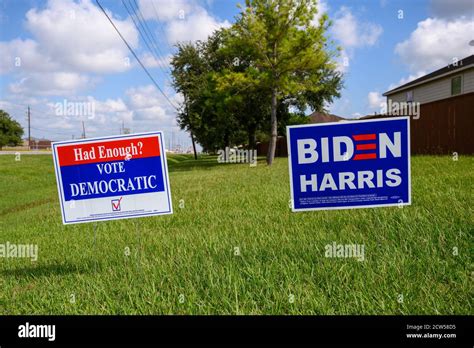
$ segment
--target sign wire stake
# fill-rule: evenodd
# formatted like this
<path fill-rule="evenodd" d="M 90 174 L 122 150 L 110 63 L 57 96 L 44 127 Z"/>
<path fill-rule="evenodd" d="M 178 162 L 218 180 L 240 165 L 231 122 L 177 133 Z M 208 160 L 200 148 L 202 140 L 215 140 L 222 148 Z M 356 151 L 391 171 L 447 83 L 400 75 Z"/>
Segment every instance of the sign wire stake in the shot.
<path fill-rule="evenodd" d="M 97 255 L 96 245 L 97 233 L 97 222 L 94 222 L 93 227 L 93 246 L 95 262 L 95 272 L 97 272 L 97 263 L 98 263 L 96 255 Z"/>
<path fill-rule="evenodd" d="M 139 227 L 138 221 L 135 218 L 134 225 L 135 223 L 135 228 L 137 232 L 138 245 L 137 258 L 137 262 L 140 269 L 141 269 L 141 253 L 142 255 L 141 247 L 142 249 L 141 242 L 141 231 Z"/>

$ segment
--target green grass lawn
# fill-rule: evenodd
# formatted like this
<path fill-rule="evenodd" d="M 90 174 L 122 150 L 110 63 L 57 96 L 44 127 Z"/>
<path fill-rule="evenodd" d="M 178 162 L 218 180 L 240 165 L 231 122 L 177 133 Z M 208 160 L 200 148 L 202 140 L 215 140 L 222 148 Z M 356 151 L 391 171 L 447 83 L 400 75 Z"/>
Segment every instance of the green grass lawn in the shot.
<path fill-rule="evenodd" d="M 271 169 L 260 162 L 255 169 L 243 164 L 218 164 L 215 157 L 205 157 L 196 162 L 189 156 L 173 156 L 168 158 L 174 215 L 97 223 L 97 237 L 94 244 L 93 223 L 66 226 L 62 224 L 51 156 L 24 156 L 16 163 L 13 155 L 0 156 L 0 243 L 38 244 L 39 260 L 0 258 L 0 314 L 366 314 L 472 314 L 473 280 L 472 258 L 474 158 L 461 156 L 457 162 L 448 157 L 413 157 L 412 162 L 412 205 L 407 207 L 323 211 L 292 213 L 289 207 L 288 160 L 279 158 Z M 348 258 L 325 258 L 325 244 L 365 244 L 365 261 Z"/>

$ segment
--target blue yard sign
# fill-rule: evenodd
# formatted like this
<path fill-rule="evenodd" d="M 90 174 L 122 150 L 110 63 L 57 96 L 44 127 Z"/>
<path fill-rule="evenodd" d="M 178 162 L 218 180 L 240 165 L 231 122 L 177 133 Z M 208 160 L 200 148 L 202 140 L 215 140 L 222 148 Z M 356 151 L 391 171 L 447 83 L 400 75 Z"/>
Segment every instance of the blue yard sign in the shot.
<path fill-rule="evenodd" d="M 287 126 L 287 132 L 289 169 L 292 206 L 293 212 L 312 210 L 399 206 L 411 204 L 410 159 L 410 130 L 408 117 L 390 118 L 333 123 Z"/>

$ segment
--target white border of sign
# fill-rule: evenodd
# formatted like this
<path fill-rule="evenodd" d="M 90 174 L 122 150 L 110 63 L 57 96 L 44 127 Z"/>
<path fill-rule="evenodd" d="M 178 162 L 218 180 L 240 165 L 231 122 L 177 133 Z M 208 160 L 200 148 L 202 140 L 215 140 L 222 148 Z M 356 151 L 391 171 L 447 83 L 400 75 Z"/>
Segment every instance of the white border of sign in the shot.
<path fill-rule="evenodd" d="M 291 206 L 292 212 L 323 210 L 359 209 L 362 208 L 375 208 L 395 206 L 406 206 L 411 205 L 411 156 L 410 133 L 410 116 L 398 116 L 396 117 L 353 121 L 331 122 L 326 123 L 310 124 L 287 126 L 287 136 L 288 158 L 289 170 L 290 184 Z M 312 127 L 330 125 L 338 125 L 356 123 L 365 123 L 379 121 L 390 121 L 394 119 L 405 119 L 407 123 L 407 133 L 408 146 L 407 150 L 408 172 L 408 202 L 404 203 L 394 203 L 371 205 L 364 205 L 341 207 L 305 208 L 295 209 L 293 190 L 292 161 L 291 163 L 291 145 L 289 129 L 294 128 Z"/>
<path fill-rule="evenodd" d="M 166 157 L 166 150 L 164 144 L 162 131 L 155 131 L 153 132 L 149 132 L 121 135 L 101 137 L 90 138 L 78 140 L 72 140 L 52 142 L 52 150 L 54 166 L 58 191 L 59 200 L 61 205 L 61 212 L 63 223 L 65 225 L 69 224 L 84 223 L 98 221 L 106 221 L 120 219 L 137 218 L 151 216 L 173 214 L 173 210 L 169 179 L 168 167 Z M 66 221 L 64 209 L 64 193 L 62 187 L 62 178 L 58 171 L 60 168 L 58 164 L 57 147 L 59 145 L 73 144 L 82 142 L 87 143 L 102 142 L 100 141 L 115 139 L 139 138 L 150 135 L 159 135 L 160 141 L 160 156 L 164 177 L 164 182 L 168 198 L 170 210 L 169 211 L 120 216 L 120 215 L 111 217 L 99 218 L 91 218 L 80 220 Z"/>

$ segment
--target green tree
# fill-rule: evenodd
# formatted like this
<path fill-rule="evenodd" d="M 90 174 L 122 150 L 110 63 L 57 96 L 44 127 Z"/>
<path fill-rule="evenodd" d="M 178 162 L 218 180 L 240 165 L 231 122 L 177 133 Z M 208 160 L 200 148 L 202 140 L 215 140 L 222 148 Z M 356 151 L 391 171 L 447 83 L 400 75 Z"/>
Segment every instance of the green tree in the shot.
<path fill-rule="evenodd" d="M 190 111 L 194 95 L 198 91 L 201 84 L 199 80 L 205 71 L 205 65 L 198 51 L 198 47 L 190 43 L 178 44 L 178 53 L 173 56 L 171 63 L 173 69 L 172 71 L 173 83 L 175 90 L 183 95 L 184 101 L 181 109 L 178 114 L 178 123 L 181 128 L 190 132 L 196 159 L 195 142 L 197 124 L 200 120 L 193 120 L 193 115 Z"/>
<path fill-rule="evenodd" d="M 21 126 L 17 121 L 13 120 L 7 112 L 0 110 L 0 150 L 5 146 L 16 146 L 21 144 L 22 140 L 21 138 L 24 132 Z"/>
<path fill-rule="evenodd" d="M 336 70 L 334 59 L 338 50 L 329 50 L 328 40 L 325 35 L 330 24 L 325 14 L 321 16 L 318 23 L 314 26 L 313 21 L 317 12 L 317 2 L 313 0 L 246 0 L 246 6 L 242 11 L 236 23 L 230 28 L 229 32 L 231 37 L 228 44 L 236 51 L 248 52 L 253 59 L 251 66 L 239 80 L 241 84 L 257 85 L 269 91 L 270 97 L 270 142 L 267 157 L 267 163 L 271 165 L 274 158 L 277 138 L 278 122 L 277 116 L 279 107 L 284 100 L 289 98 L 294 100 L 286 104 L 297 104 L 300 108 L 322 106 L 324 100 L 330 99 L 337 94 L 341 84 L 341 76 Z M 237 80 L 234 75 L 232 79 Z"/>
<path fill-rule="evenodd" d="M 256 137 L 257 131 L 265 127 L 265 120 L 270 110 L 270 99 L 266 89 L 264 89 L 250 77 L 243 72 L 250 70 L 251 66 L 245 66 L 249 63 L 234 56 L 234 64 L 229 68 L 224 69 L 214 74 L 214 79 L 217 83 L 216 87 L 218 92 L 223 93 L 227 96 L 226 101 L 227 112 L 235 119 L 236 126 L 241 132 L 246 134 L 246 139 L 239 139 L 241 143 L 247 143 L 248 149 L 254 149 L 256 145 Z"/>
<path fill-rule="evenodd" d="M 231 132 L 234 127 L 230 127 L 231 117 L 225 113 L 226 95 L 216 90 L 213 75 L 213 69 L 218 69 L 216 65 L 217 58 L 212 56 L 209 51 L 213 47 L 211 42 L 198 42 L 194 44 L 186 43 L 178 44 L 178 51 L 171 60 L 173 81 L 175 89 L 183 95 L 184 100 L 178 116 L 178 123 L 182 129 L 189 130 L 206 151 L 214 151 L 216 147 L 222 147 L 230 144 Z"/>
<path fill-rule="evenodd" d="M 225 36 L 224 30 L 218 30 L 204 42 L 178 44 L 178 51 L 171 60 L 174 88 L 184 96 L 183 105 L 178 115 L 178 122 L 181 128 L 189 130 L 195 135 L 196 139 L 206 151 L 213 152 L 219 148 L 244 143 L 248 134 L 247 138 L 255 143 L 255 132 L 260 126 L 260 122 L 257 118 L 263 119 L 261 115 L 266 113 L 260 111 L 267 103 L 261 101 L 255 93 L 255 88 L 244 92 L 229 85 L 221 86 L 220 79 L 229 71 L 240 69 L 245 69 L 245 65 L 236 64 L 236 56 L 222 49 Z"/>

